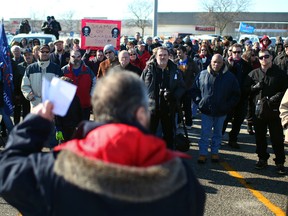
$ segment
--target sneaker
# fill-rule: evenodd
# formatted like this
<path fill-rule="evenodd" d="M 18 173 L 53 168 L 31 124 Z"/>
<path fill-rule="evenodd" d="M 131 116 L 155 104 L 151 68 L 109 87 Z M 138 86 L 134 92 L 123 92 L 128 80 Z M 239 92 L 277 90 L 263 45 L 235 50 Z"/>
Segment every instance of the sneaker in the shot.
<path fill-rule="evenodd" d="M 207 159 L 205 155 L 200 155 L 197 162 L 200 164 L 202 164 L 206 163 Z"/>
<path fill-rule="evenodd" d="M 241 149 L 240 148 L 239 144 L 235 141 L 229 141 L 228 144 L 230 146 L 233 148 L 237 149 Z"/>
<path fill-rule="evenodd" d="M 268 166 L 267 161 L 265 160 L 260 159 L 255 165 L 255 168 L 261 170 L 259 169 L 263 169 Z"/>
<path fill-rule="evenodd" d="M 220 159 L 218 154 L 212 154 L 211 159 L 212 162 L 214 163 L 218 163 Z"/>
<path fill-rule="evenodd" d="M 283 164 L 276 164 L 276 170 L 278 174 L 282 175 L 286 174 L 286 172 L 285 168 Z"/>

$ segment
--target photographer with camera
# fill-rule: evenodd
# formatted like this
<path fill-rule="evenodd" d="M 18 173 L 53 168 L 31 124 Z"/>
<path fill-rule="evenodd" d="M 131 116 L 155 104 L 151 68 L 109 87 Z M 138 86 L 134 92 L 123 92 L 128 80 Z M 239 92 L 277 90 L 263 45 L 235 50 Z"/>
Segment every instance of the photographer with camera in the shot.
<path fill-rule="evenodd" d="M 142 73 L 141 77 L 145 83 L 148 88 L 148 95 L 151 101 L 155 102 L 155 107 L 151 111 L 151 118 L 150 129 L 152 133 L 156 134 L 158 128 L 159 122 L 161 122 L 163 137 L 166 142 L 168 148 L 172 149 L 176 148 L 174 147 L 175 129 L 176 129 L 175 122 L 175 113 L 176 107 L 185 91 L 185 86 L 182 75 L 177 69 L 177 65 L 172 62 L 169 58 L 168 48 L 160 46 L 162 47 L 158 47 L 155 55 L 148 64 Z"/>
<path fill-rule="evenodd" d="M 253 121 L 255 125 L 256 151 L 259 159 L 255 166 L 256 169 L 263 169 L 268 166 L 267 161 L 270 156 L 267 150 L 267 128 L 269 128 L 269 132 L 271 139 L 272 147 L 275 155 L 276 173 L 284 175 L 286 171 L 284 166 L 285 158 L 283 134 L 283 130 L 280 117 L 279 108 L 282 98 L 287 88 L 288 78 L 285 72 L 272 63 L 273 56 L 271 54 L 268 50 L 260 50 L 258 55 L 261 67 L 250 72 L 245 84 L 246 88 L 250 90 L 250 95 L 253 99 L 255 107 L 254 119 Z"/>

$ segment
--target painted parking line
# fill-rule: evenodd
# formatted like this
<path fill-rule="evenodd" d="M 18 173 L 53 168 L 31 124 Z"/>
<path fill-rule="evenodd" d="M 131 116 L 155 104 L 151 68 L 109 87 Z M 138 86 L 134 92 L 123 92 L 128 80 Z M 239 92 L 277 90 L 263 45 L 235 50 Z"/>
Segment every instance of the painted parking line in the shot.
<path fill-rule="evenodd" d="M 228 172 L 231 176 L 235 178 L 245 187 L 261 202 L 271 211 L 276 215 L 279 216 L 284 216 L 286 215 L 284 211 L 282 209 L 275 205 L 269 200 L 260 192 L 254 189 L 250 184 L 246 182 L 245 178 L 239 173 L 232 168 L 228 163 L 224 161 L 225 162 L 220 162 L 220 163 Z"/>

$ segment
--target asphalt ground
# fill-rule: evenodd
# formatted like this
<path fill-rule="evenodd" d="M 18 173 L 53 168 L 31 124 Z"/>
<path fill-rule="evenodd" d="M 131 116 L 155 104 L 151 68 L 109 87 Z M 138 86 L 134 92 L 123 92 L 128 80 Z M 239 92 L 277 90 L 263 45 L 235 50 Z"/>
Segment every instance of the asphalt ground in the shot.
<path fill-rule="evenodd" d="M 193 157 L 187 162 L 190 164 L 199 180 L 204 187 L 206 194 L 205 215 L 210 216 L 234 216 L 243 215 L 248 216 L 257 215 L 261 216 L 284 215 L 286 210 L 288 190 L 288 174 L 284 175 L 280 175 L 276 173 L 276 168 L 273 159 L 275 157 L 270 143 L 268 147 L 268 152 L 271 153 L 268 162 L 269 166 L 265 169 L 261 170 L 257 170 L 253 167 L 258 159 L 255 150 L 255 139 L 253 135 L 248 135 L 245 122 L 238 137 L 238 142 L 240 145 L 240 149 L 233 149 L 227 145 L 227 133 L 225 134 L 220 151 L 220 163 L 211 163 L 210 157 L 205 164 L 197 164 L 198 152 L 198 143 L 201 130 L 200 124 L 201 122 L 199 115 L 194 121 L 193 127 L 188 133 L 191 143 L 190 149 L 187 153 Z M 8 204 L 0 196 L 0 216 L 14 216 L 18 214 L 17 210 Z M 285 144 L 286 157 L 287 157 L 288 145 Z M 288 157 L 285 164 L 288 173 Z M 227 132 L 230 130 L 230 125 L 228 125 Z M 182 127 L 177 130 L 182 131 Z M 269 141 L 268 133 L 267 137 Z"/>
<path fill-rule="evenodd" d="M 262 170 L 255 169 L 254 166 L 258 159 L 257 155 L 255 152 L 256 148 L 254 135 L 249 135 L 244 122 L 237 140 L 240 145 L 240 149 L 233 149 L 228 144 L 228 133 L 232 126 L 229 124 L 223 139 L 220 151 L 220 163 L 212 163 L 210 159 L 204 164 L 197 164 L 198 154 L 198 143 L 201 130 L 200 123 L 200 115 L 195 121 L 192 129 L 188 131 L 191 142 L 191 147 L 188 153 L 193 158 L 188 162 L 194 170 L 196 175 L 199 179 L 205 189 L 207 198 L 205 208 L 205 215 L 210 216 L 237 215 L 243 215 L 247 216 L 254 215 L 264 216 L 281 215 L 285 215 L 288 191 L 288 175 L 280 175 L 276 172 L 276 168 L 273 160 L 274 156 L 268 133 L 266 138 L 269 140 L 268 151 L 270 155 L 267 168 Z M 288 167 L 287 159 L 288 145 L 285 143 L 286 161 L 285 166 L 288 174 Z"/>

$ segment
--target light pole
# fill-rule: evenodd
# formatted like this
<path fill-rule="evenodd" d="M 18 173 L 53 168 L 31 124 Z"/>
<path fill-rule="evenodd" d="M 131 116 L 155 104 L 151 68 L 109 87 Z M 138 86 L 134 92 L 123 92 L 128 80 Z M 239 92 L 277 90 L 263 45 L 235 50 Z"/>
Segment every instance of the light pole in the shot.
<path fill-rule="evenodd" d="M 158 0 L 154 0 L 154 6 L 153 10 L 154 14 L 153 19 L 153 36 L 157 36 L 158 19 Z"/>

